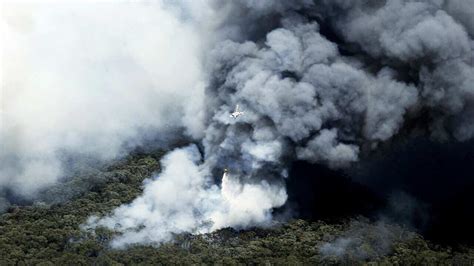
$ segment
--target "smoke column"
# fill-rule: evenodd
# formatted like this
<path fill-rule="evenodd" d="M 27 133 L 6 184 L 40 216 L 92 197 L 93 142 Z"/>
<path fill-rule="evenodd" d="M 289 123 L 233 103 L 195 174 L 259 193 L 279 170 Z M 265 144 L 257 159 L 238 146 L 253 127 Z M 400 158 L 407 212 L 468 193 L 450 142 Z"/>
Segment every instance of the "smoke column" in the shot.
<path fill-rule="evenodd" d="M 106 217 L 99 220 L 95 217 L 91 217 L 86 227 L 95 226 L 103 226 L 125 232 L 111 243 L 113 247 L 121 247 L 128 244 L 141 243 L 159 243 L 171 240 L 173 235 L 186 232 L 195 233 L 205 233 L 229 226 L 240 228 L 258 225 L 265 226 L 271 219 L 270 211 L 272 207 L 283 205 L 286 199 L 286 192 L 282 186 L 274 186 L 264 181 L 257 184 L 252 184 L 237 182 L 230 177 L 224 178 L 221 189 L 213 183 L 207 167 L 200 163 L 201 156 L 196 146 L 192 145 L 188 147 L 174 150 L 162 159 L 163 172 L 152 180 L 146 180 L 143 194 L 128 205 L 124 205 L 116 209 L 111 217 Z"/>
<path fill-rule="evenodd" d="M 107 161 L 121 156 L 159 134 L 162 141 L 166 141 L 177 135 L 199 137 L 202 133 L 204 82 L 200 61 L 203 44 L 198 28 L 184 21 L 200 20 L 193 13 L 193 7 L 189 6 L 187 14 L 180 6 L 167 7 L 164 3 L 140 3 L 75 2 L 15 3 L 2 3 L 1 27 L 4 40 L 2 51 L 0 182 L 0 189 L 8 189 L 23 197 L 34 198 L 38 191 L 59 181 L 68 170 L 63 167 L 64 157 L 82 157 Z M 178 14 L 182 14 L 183 19 L 178 19 Z"/>
<path fill-rule="evenodd" d="M 54 152 L 64 149 L 95 154 L 109 159 L 118 155 L 124 143 L 139 146 L 142 135 L 160 135 L 170 131 L 185 130 L 184 137 L 199 142 L 205 148 L 202 157 L 193 146 L 173 151 L 163 159 L 164 172 L 146 181 L 144 194 L 128 205 L 121 206 L 108 217 L 91 217 L 87 227 L 106 226 L 125 233 L 112 244 L 118 247 L 133 243 L 158 243 L 169 240 L 175 232 L 206 232 L 228 226 L 238 228 L 270 224 L 272 209 L 283 205 L 287 197 L 284 182 L 292 162 L 296 160 L 325 164 L 332 168 L 347 168 L 384 144 L 417 136 L 448 142 L 468 141 L 474 134 L 473 1 L 411 0 L 364 1 L 260 1 L 244 0 L 239 1 L 183 2 L 140 5 L 122 11 L 108 7 L 105 13 L 125 16 L 118 23 L 129 31 L 127 37 L 117 37 L 108 31 L 98 34 L 111 39 L 112 47 L 106 45 L 84 50 L 77 46 L 76 32 L 83 28 L 83 18 L 78 28 L 64 30 L 72 37 L 58 48 L 73 45 L 80 60 L 62 62 L 70 53 L 57 53 L 56 61 L 40 60 L 28 54 L 22 54 L 26 59 L 42 63 L 41 82 L 33 79 L 27 89 L 43 84 L 43 90 L 23 90 L 38 97 L 55 119 L 39 116 L 47 122 L 30 125 L 31 120 L 38 121 L 38 111 L 18 112 L 24 116 L 12 119 L 8 108 L 19 107 L 20 98 L 9 92 L 5 121 L 24 121 L 18 127 L 24 135 L 13 133 L 13 122 L 1 131 L 9 140 L 2 157 L 11 161 L 1 173 L 22 173 L 13 179 L 1 179 L 5 186 L 14 187 L 21 192 L 35 190 L 27 186 L 32 169 L 43 169 L 38 176 L 45 186 L 60 178 L 60 163 Z M 229 113 L 238 103 L 246 114 L 235 120 L 229 118 Z M 107 25 L 107 17 L 90 15 L 91 24 Z M 116 69 L 110 80 L 102 80 L 103 66 Z M 100 107 L 98 113 L 88 107 L 86 113 L 77 111 L 83 105 Z M 68 112 L 57 112 L 76 108 L 77 119 L 72 119 Z M 111 26 L 117 34 L 125 32 L 113 22 Z M 229 175 L 220 182 L 224 167 L 229 169 Z M 17 79 L 6 83 L 18 85 L 28 81 Z M 116 48 L 123 39 L 128 41 L 126 48 Z M 120 93 L 107 95 L 111 87 Z M 66 109 L 55 106 L 58 102 L 65 103 Z M 51 136 L 46 133 L 53 128 L 57 132 Z M 12 136 L 24 136 L 15 143 Z M 50 20 L 55 16 L 47 14 L 43 19 Z M 38 56 L 49 54 L 38 50 Z M 123 105 L 133 109 L 124 112 Z M 67 91 L 79 93 L 72 97 Z"/>

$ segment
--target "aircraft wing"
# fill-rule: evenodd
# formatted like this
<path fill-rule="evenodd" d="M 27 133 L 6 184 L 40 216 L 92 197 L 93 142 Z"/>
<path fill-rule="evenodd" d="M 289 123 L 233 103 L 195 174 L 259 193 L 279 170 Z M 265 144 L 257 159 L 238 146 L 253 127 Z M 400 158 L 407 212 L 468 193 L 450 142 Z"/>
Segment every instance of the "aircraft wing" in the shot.
<path fill-rule="evenodd" d="M 239 105 L 237 104 L 235 108 L 235 111 L 233 112 L 239 112 Z"/>

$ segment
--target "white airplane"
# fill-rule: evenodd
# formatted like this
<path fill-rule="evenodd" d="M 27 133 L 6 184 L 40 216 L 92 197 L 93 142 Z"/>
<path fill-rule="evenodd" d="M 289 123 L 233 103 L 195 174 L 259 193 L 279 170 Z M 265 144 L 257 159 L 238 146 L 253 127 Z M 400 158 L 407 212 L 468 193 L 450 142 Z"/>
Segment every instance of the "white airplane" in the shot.
<path fill-rule="evenodd" d="M 237 104 L 235 108 L 234 112 L 231 113 L 230 116 L 231 117 L 235 119 L 241 115 L 245 114 L 244 113 L 243 111 L 239 111 L 239 105 Z"/>

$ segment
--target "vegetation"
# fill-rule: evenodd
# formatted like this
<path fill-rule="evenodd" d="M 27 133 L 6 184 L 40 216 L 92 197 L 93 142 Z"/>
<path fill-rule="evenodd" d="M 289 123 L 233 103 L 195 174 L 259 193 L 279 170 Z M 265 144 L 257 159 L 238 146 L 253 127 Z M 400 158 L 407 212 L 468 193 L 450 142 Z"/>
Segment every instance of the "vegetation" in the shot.
<path fill-rule="evenodd" d="M 344 221 L 339 224 L 327 224 L 323 222 L 309 222 L 301 220 L 295 220 L 266 229 L 253 229 L 242 231 L 227 229 L 204 235 L 178 235 L 173 243 L 169 243 L 158 246 L 132 246 L 125 250 L 109 249 L 108 242 L 117 233 L 100 227 L 94 232 L 82 231 L 80 227 L 90 215 L 105 215 L 118 206 L 131 201 L 141 193 L 141 185 L 143 180 L 159 170 L 159 158 L 161 153 L 151 155 L 136 155 L 103 170 L 93 180 L 104 180 L 95 184 L 89 189 L 78 193 L 65 203 L 44 204 L 22 207 L 12 207 L 5 213 L 0 216 L 0 265 L 89 265 L 172 264 L 275 264 L 279 265 L 338 264 L 447 264 L 472 265 L 474 261 L 474 249 L 468 248 L 454 250 L 448 247 L 440 247 L 427 242 L 420 236 L 396 226 L 386 225 L 391 235 L 389 249 L 380 252 L 380 227 L 362 219 Z M 321 252 L 327 243 L 337 243 L 338 239 L 353 238 L 353 250 L 349 244 L 343 254 Z M 76 185 L 86 179 L 78 177 L 70 181 L 70 185 Z M 361 249 L 365 255 L 360 257 Z"/>

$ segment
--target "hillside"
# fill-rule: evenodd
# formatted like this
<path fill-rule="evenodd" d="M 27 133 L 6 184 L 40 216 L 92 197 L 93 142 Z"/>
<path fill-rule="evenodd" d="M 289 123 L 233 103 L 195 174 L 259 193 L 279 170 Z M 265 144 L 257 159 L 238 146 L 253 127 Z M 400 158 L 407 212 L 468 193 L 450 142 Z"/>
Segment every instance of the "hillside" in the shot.
<path fill-rule="evenodd" d="M 99 171 L 94 174 L 94 180 L 100 180 L 88 187 L 90 177 L 79 176 L 64 184 L 45 192 L 50 197 L 58 197 L 70 187 L 89 188 L 76 191 L 72 199 L 63 203 L 59 202 L 51 204 L 41 203 L 25 207 L 13 206 L 0 216 L 0 265 L 84 265 L 175 264 L 215 264 L 235 264 L 244 263 L 289 265 L 294 264 L 336 263 L 347 264 L 370 262 L 378 263 L 413 264 L 447 264 L 470 265 L 474 264 L 474 249 L 441 247 L 427 241 L 419 235 L 396 225 L 372 222 L 360 217 L 333 224 L 300 220 L 294 220 L 265 229 L 251 229 L 240 232 L 232 229 L 224 229 L 210 234 L 200 235 L 178 235 L 175 242 L 157 246 L 134 246 L 124 250 L 113 250 L 107 247 L 115 232 L 100 228 L 94 232 L 81 230 L 80 227 L 91 214 L 104 215 L 119 205 L 129 202 L 141 193 L 141 182 L 159 169 L 159 159 L 162 153 L 135 155 Z"/>

